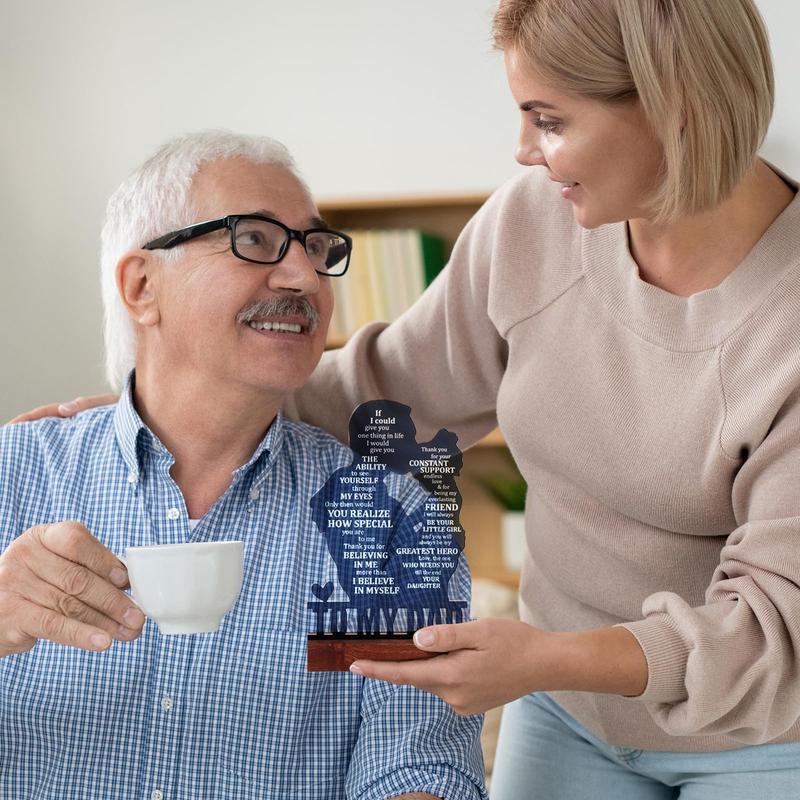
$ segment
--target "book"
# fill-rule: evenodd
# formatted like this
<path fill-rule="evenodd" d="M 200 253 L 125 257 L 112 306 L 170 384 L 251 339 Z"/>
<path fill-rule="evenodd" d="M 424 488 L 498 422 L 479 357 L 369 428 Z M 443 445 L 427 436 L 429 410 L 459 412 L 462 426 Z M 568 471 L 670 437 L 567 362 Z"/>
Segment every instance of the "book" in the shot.
<path fill-rule="evenodd" d="M 349 232 L 353 239 L 353 249 L 348 273 L 334 284 L 335 309 L 329 339 L 341 342 L 367 323 L 375 320 L 392 321 L 397 318 L 415 302 L 443 267 L 445 262 L 444 243 L 439 237 L 415 229 L 375 230 L 353 230 Z"/>
<path fill-rule="evenodd" d="M 346 290 L 348 295 L 347 307 L 346 328 L 349 335 L 375 318 L 375 313 L 373 301 L 372 278 L 369 263 L 369 257 L 366 231 L 357 230 L 352 232 L 353 244 L 353 249 L 351 257 L 351 264 L 343 280 L 347 282 Z"/>
<path fill-rule="evenodd" d="M 422 253 L 422 257 L 425 287 L 429 286 L 430 284 L 443 268 L 445 264 L 444 242 L 439 237 L 420 231 L 418 231 Z"/>
<path fill-rule="evenodd" d="M 385 263 L 383 242 L 386 232 L 378 230 L 369 230 L 365 232 L 366 268 L 369 275 L 369 285 L 372 303 L 371 320 L 391 321 L 389 281 L 390 265 Z"/>
<path fill-rule="evenodd" d="M 424 264 L 419 231 L 412 229 L 400 231 L 401 237 L 401 247 L 403 262 L 401 266 L 404 272 L 409 294 L 409 306 L 420 297 L 426 286 L 425 281 Z"/>
<path fill-rule="evenodd" d="M 397 319 L 414 301 L 403 266 L 402 232 L 397 230 L 387 230 L 382 232 L 384 274 L 386 278 L 389 319 Z"/>

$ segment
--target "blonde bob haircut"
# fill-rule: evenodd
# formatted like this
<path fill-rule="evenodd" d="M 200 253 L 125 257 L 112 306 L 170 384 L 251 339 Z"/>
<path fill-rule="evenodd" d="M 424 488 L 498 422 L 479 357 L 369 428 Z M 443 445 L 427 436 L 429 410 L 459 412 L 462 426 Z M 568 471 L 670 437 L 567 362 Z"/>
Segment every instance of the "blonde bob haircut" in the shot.
<path fill-rule="evenodd" d="M 663 147 L 662 175 L 651 205 L 654 220 L 661 223 L 713 208 L 726 199 L 752 167 L 767 131 L 774 104 L 774 80 L 767 33 L 753 0 L 501 0 L 493 21 L 494 45 L 501 50 L 512 49 L 544 80 L 558 90 L 610 103 L 639 101 L 644 114 Z"/>

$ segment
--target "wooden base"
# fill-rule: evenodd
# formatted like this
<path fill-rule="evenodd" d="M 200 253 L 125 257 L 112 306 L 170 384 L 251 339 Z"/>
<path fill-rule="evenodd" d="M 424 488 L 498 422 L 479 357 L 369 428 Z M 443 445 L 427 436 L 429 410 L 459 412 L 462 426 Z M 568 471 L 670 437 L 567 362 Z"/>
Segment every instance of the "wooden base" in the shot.
<path fill-rule="evenodd" d="M 387 661 L 402 661 L 431 658 L 439 654 L 420 650 L 414 645 L 411 637 L 399 636 L 360 636 L 354 635 L 336 636 L 331 635 L 319 636 L 310 635 L 308 639 L 307 656 L 307 672 L 347 671 L 353 662 L 360 659 Z"/>

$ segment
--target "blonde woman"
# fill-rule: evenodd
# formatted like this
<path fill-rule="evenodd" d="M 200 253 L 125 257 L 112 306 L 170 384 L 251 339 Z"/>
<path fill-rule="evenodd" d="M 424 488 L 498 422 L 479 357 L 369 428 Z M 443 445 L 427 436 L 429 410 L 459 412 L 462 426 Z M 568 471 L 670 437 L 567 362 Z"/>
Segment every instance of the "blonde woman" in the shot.
<path fill-rule="evenodd" d="M 444 427 L 457 431 L 464 448 L 499 424 L 528 483 L 526 560 L 520 590 L 521 622 L 486 620 L 424 629 L 416 636 L 419 646 L 445 654 L 430 661 L 402 665 L 359 662 L 353 668 L 364 675 L 427 688 L 466 714 L 510 702 L 504 713 L 493 787 L 495 800 L 606 798 L 740 798 L 797 796 L 800 779 L 800 432 L 800 209 L 796 182 L 756 156 L 773 111 L 773 78 L 765 28 L 751 0 L 502 0 L 494 20 L 495 43 L 504 52 L 511 92 L 522 114 L 518 161 L 533 168 L 498 191 L 465 229 L 442 276 L 400 321 L 367 326 L 342 350 L 328 355 L 296 403 L 301 417 L 345 436 L 349 412 L 362 400 L 387 397 L 410 405 L 422 437 Z"/>

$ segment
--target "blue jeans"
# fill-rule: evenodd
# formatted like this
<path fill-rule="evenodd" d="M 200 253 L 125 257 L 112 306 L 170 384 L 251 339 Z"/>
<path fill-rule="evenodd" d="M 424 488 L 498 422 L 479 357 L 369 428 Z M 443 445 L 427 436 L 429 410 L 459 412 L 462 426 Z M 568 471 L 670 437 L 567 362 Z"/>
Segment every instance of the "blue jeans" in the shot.
<path fill-rule="evenodd" d="M 717 752 L 691 753 L 645 750 L 610 746 L 591 733 L 543 692 L 522 697 L 504 708 L 491 786 L 491 800 L 683 800 L 788 800 L 800 798 L 800 743 L 758 745 Z"/>

